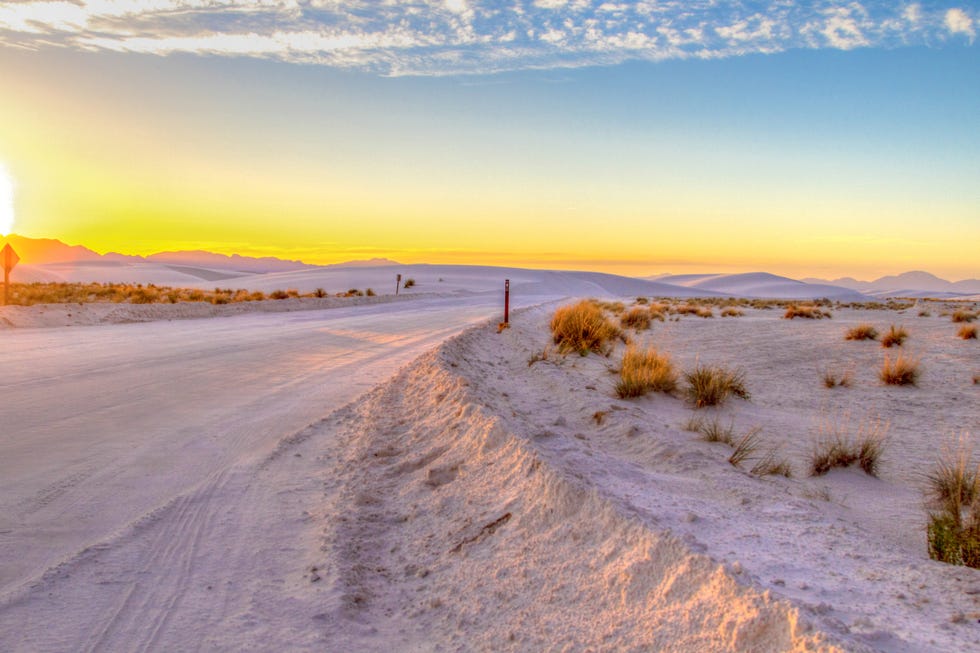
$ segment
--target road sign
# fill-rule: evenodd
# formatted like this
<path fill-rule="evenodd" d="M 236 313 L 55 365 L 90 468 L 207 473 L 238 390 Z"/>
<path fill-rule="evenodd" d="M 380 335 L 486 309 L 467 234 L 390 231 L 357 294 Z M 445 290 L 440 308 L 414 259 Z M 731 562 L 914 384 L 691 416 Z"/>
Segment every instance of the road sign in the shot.
<path fill-rule="evenodd" d="M 0 252 L 2 256 L 4 271 L 4 305 L 8 305 L 9 289 L 9 276 L 11 271 L 20 259 L 8 242 Z"/>
<path fill-rule="evenodd" d="M 4 269 L 5 273 L 9 274 L 10 272 L 20 259 L 8 242 L 2 250 Z"/>

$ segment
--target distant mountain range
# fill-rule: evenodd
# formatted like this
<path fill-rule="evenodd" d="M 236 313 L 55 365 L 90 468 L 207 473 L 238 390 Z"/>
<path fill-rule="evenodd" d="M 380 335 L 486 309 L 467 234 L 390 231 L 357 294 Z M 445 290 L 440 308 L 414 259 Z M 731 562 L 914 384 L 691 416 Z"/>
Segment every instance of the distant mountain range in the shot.
<path fill-rule="evenodd" d="M 176 284 L 204 281 L 232 283 L 232 279 L 272 273 L 286 273 L 344 268 L 378 268 L 402 265 L 385 257 L 326 265 L 314 265 L 295 260 L 220 254 L 201 250 L 161 252 L 144 257 L 112 253 L 101 255 L 83 246 L 72 246 L 55 239 L 34 239 L 13 234 L 0 240 L 9 242 L 20 256 L 21 264 L 14 271 L 14 281 L 54 281 L 58 280 L 144 282 Z M 645 278 L 680 288 L 709 295 L 730 295 L 777 298 L 811 298 L 826 297 L 843 301 L 860 301 L 870 296 L 885 297 L 893 296 L 950 298 L 980 295 L 980 280 L 974 279 L 950 282 L 923 271 L 914 271 L 870 281 L 861 281 L 848 277 L 831 280 L 811 278 L 796 280 L 767 273 L 662 275 Z"/>
<path fill-rule="evenodd" d="M 33 266 L 74 263 L 109 263 L 124 264 L 153 263 L 161 265 L 193 267 L 249 274 L 259 274 L 291 271 L 331 266 L 319 266 L 296 260 L 286 260 L 273 257 L 251 257 L 234 254 L 230 256 L 201 250 L 160 252 L 145 257 L 121 254 L 112 252 L 101 255 L 81 245 L 68 245 L 56 239 L 36 239 L 12 234 L 0 239 L 9 243 L 19 255 L 23 264 Z M 354 261 L 331 265 L 349 267 L 398 265 L 394 260 L 375 258 L 370 260 Z"/>
<path fill-rule="evenodd" d="M 886 296 L 915 296 L 927 294 L 934 296 L 938 294 L 951 296 L 980 294 L 980 280 L 972 279 L 950 282 L 925 271 L 911 271 L 897 275 L 885 276 L 873 281 L 862 281 L 847 277 L 829 280 L 811 278 L 801 279 L 807 283 L 827 284 L 851 289 L 866 294 Z"/>

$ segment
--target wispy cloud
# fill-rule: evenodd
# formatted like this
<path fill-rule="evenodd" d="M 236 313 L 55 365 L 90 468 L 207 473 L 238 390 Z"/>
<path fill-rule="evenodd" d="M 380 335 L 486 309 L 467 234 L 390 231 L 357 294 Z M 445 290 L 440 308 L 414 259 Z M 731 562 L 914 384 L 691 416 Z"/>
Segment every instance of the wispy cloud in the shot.
<path fill-rule="evenodd" d="M 390 75 L 475 73 L 534 68 L 553 68 L 643 60 L 729 57 L 752 53 L 772 53 L 798 48 L 892 47 L 958 40 L 972 43 L 980 26 L 980 9 L 939 2 L 916 2 L 818 0 L 804 3 L 776 0 L 723 3 L 707 0 L 404 0 L 43 0 L 0 1 L 0 44 L 27 48 L 56 47 L 160 54 L 183 52 L 231 56 L 248 56 L 372 71 Z"/>

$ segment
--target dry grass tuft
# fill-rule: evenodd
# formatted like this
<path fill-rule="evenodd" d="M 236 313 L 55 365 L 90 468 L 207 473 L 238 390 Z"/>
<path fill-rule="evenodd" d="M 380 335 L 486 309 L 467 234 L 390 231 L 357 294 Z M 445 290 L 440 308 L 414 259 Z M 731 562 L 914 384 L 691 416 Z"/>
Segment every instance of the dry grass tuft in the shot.
<path fill-rule="evenodd" d="M 625 350 L 620 370 L 620 379 L 616 386 L 617 395 L 621 398 L 629 398 L 641 396 L 650 391 L 670 393 L 676 389 L 677 385 L 678 375 L 670 359 L 669 355 L 660 353 L 655 348 L 648 348 L 643 350 L 630 346 Z"/>
<path fill-rule="evenodd" d="M 878 332 L 871 324 L 861 324 L 848 330 L 845 334 L 845 340 L 852 340 L 856 341 L 865 340 L 876 340 L 878 337 Z"/>
<path fill-rule="evenodd" d="M 977 314 L 973 312 L 961 309 L 952 313 L 952 322 L 957 323 L 967 323 L 972 322 L 977 319 Z"/>
<path fill-rule="evenodd" d="M 956 453 L 947 452 L 927 476 L 927 494 L 931 508 L 927 528 L 927 542 L 930 557 L 941 562 L 980 568 L 980 470 L 971 461 L 971 451 L 962 445 Z"/>
<path fill-rule="evenodd" d="M 920 366 L 920 359 L 903 354 L 899 354 L 894 359 L 886 355 L 881 369 L 879 373 L 879 377 L 886 385 L 916 385 L 921 374 Z"/>
<path fill-rule="evenodd" d="M 622 314 L 620 321 L 623 328 L 632 328 L 638 331 L 649 329 L 651 324 L 651 315 L 649 310 L 643 307 L 637 306 Z"/>
<path fill-rule="evenodd" d="M 897 328 L 893 325 L 891 325 L 888 332 L 882 337 L 881 341 L 882 347 L 889 348 L 893 346 L 902 346 L 908 337 L 907 331 L 902 327 Z"/>
<path fill-rule="evenodd" d="M 692 421 L 688 424 L 694 427 L 687 429 L 699 433 L 705 441 L 714 443 L 717 442 L 732 445 L 735 440 L 734 423 L 732 420 L 727 427 L 722 425 L 718 418 L 709 422 L 699 418 L 692 417 Z"/>
<path fill-rule="evenodd" d="M 850 387 L 853 382 L 853 375 L 851 370 L 846 370 L 837 372 L 827 369 L 822 372 L 822 381 L 824 386 L 829 389 L 836 387 Z"/>
<path fill-rule="evenodd" d="M 562 353 L 574 351 L 585 357 L 590 351 L 605 354 L 610 350 L 610 341 L 619 335 L 619 330 L 605 316 L 602 310 L 593 302 L 584 300 L 575 304 L 558 308 L 552 317 L 550 325 L 554 342 Z"/>
<path fill-rule="evenodd" d="M 756 476 L 781 475 L 787 478 L 792 478 L 792 467 L 788 461 L 777 458 L 775 450 L 770 450 L 751 468 L 750 473 Z"/>
<path fill-rule="evenodd" d="M 691 403 L 697 408 L 722 404 L 732 395 L 745 399 L 751 397 L 744 384 L 744 373 L 739 370 L 729 370 L 720 366 L 702 365 L 698 364 L 693 371 L 684 374 L 687 385 L 686 394 Z"/>
<path fill-rule="evenodd" d="M 723 309 L 720 314 L 723 317 L 739 317 L 744 316 L 744 312 L 734 307 L 729 306 Z"/>
<path fill-rule="evenodd" d="M 972 339 L 976 339 L 978 338 L 976 326 L 964 324 L 958 329 L 957 334 L 958 337 L 964 340 Z"/>
<path fill-rule="evenodd" d="M 757 426 L 746 433 L 736 441 L 732 443 L 733 450 L 728 460 L 733 466 L 738 467 L 745 461 L 751 457 L 759 447 L 759 434 L 760 430 Z"/>
<path fill-rule="evenodd" d="M 799 317 L 809 319 L 819 319 L 832 317 L 832 314 L 828 311 L 821 310 L 818 306 L 812 305 L 789 305 L 784 315 L 784 319 L 793 319 Z"/>
<path fill-rule="evenodd" d="M 867 474 L 874 477 L 878 476 L 879 467 L 884 448 L 885 428 L 881 422 L 875 422 L 868 426 L 862 426 L 854 438 L 849 438 L 838 432 L 824 438 L 817 442 L 811 454 L 810 475 L 815 476 L 823 475 L 835 468 L 846 468 L 856 464 Z"/>

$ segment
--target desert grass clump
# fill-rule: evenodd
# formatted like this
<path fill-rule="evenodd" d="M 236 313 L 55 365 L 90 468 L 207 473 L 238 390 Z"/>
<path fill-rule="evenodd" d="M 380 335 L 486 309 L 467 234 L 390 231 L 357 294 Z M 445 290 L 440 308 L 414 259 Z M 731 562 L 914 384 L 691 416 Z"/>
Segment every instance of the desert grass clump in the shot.
<path fill-rule="evenodd" d="M 902 346 L 908 337 L 907 331 L 902 327 L 897 328 L 893 325 L 891 325 L 888 332 L 882 337 L 881 341 L 882 347 L 889 348 L 893 346 Z"/>
<path fill-rule="evenodd" d="M 573 305 L 569 305 L 558 308 L 552 317 L 550 324 L 554 342 L 562 353 L 574 351 L 585 357 L 590 351 L 603 354 L 607 353 L 610 341 L 620 335 L 617 327 L 607 319 L 602 310 L 595 303 L 584 300 Z"/>
<path fill-rule="evenodd" d="M 687 429 L 699 433 L 704 441 L 713 443 L 717 442 L 732 445 L 735 440 L 734 422 L 730 422 L 728 426 L 724 426 L 718 419 L 713 420 L 709 422 L 698 417 L 696 422 L 692 420 L 689 424 L 694 427 Z"/>
<path fill-rule="evenodd" d="M 629 398 L 641 396 L 651 391 L 670 393 L 676 390 L 678 375 L 668 355 L 661 353 L 653 348 L 639 349 L 630 345 L 624 354 L 620 370 L 620 379 L 616 386 L 617 395 L 621 398 Z"/>
<path fill-rule="evenodd" d="M 856 464 L 866 473 L 877 478 L 884 447 L 886 427 L 879 421 L 868 426 L 862 425 L 855 437 L 849 438 L 838 431 L 818 441 L 811 454 L 810 463 L 810 476 L 820 476 L 835 468 L 846 468 Z"/>
<path fill-rule="evenodd" d="M 651 315 L 648 309 L 637 306 L 622 314 L 620 320 L 623 328 L 632 328 L 638 331 L 649 329 L 651 324 Z"/>
<path fill-rule="evenodd" d="M 967 323 L 972 322 L 977 319 L 977 314 L 973 312 L 961 309 L 953 312 L 951 318 L 953 323 Z"/>
<path fill-rule="evenodd" d="M 719 366 L 698 364 L 695 369 L 683 375 L 687 385 L 686 394 L 690 402 L 697 408 L 722 404 L 732 395 L 745 399 L 751 397 L 745 386 L 743 373 L 739 370 L 732 370 Z"/>
<path fill-rule="evenodd" d="M 837 387 L 850 387 L 853 382 L 853 376 L 851 370 L 845 370 L 840 372 L 827 369 L 822 372 L 822 381 L 824 386 L 829 389 Z"/>
<path fill-rule="evenodd" d="M 744 312 L 734 307 L 730 306 L 723 309 L 719 314 L 723 317 L 740 317 L 744 315 Z"/>
<path fill-rule="evenodd" d="M 970 449 L 962 445 L 958 452 L 945 454 L 927 476 L 927 494 L 930 506 L 929 519 L 927 526 L 927 542 L 930 557 L 941 562 L 980 568 L 980 470 L 971 461 Z"/>
<path fill-rule="evenodd" d="M 407 289 L 415 286 L 416 284 L 414 278 L 406 278 L 402 285 L 403 289 Z"/>
<path fill-rule="evenodd" d="M 750 470 L 750 473 L 755 476 L 761 476 L 780 475 L 786 478 L 792 478 L 792 466 L 788 461 L 778 458 L 775 450 L 770 450 L 761 458 L 756 462 Z"/>
<path fill-rule="evenodd" d="M 888 385 L 916 385 L 921 374 L 919 359 L 904 354 L 900 354 L 894 358 L 886 355 L 881 369 L 879 373 L 879 377 L 881 381 Z"/>
<path fill-rule="evenodd" d="M 817 306 L 813 305 L 789 305 L 784 315 L 784 319 L 793 319 L 799 317 L 809 319 L 818 319 L 829 318 L 832 316 L 830 312 L 822 310 Z"/>
<path fill-rule="evenodd" d="M 958 330 L 956 336 L 964 340 L 973 339 L 977 339 L 978 337 L 977 327 L 976 326 L 964 324 Z"/>
<path fill-rule="evenodd" d="M 736 441 L 732 443 L 733 450 L 728 460 L 731 465 L 738 467 L 755 453 L 759 446 L 759 433 L 760 429 L 757 427 L 749 431 Z"/>
<path fill-rule="evenodd" d="M 847 330 L 845 334 L 845 340 L 851 340 L 855 341 L 866 340 L 877 340 L 879 335 L 877 330 L 870 324 L 861 324 Z"/>

